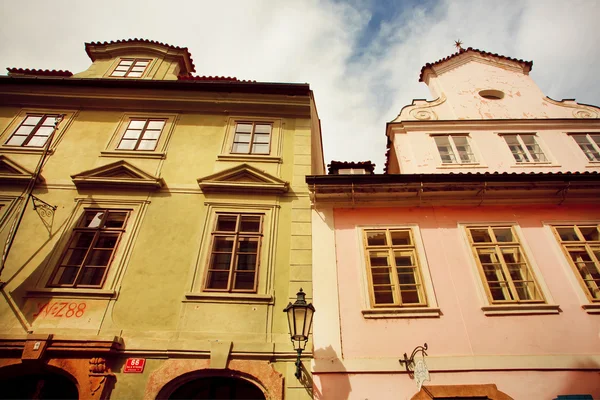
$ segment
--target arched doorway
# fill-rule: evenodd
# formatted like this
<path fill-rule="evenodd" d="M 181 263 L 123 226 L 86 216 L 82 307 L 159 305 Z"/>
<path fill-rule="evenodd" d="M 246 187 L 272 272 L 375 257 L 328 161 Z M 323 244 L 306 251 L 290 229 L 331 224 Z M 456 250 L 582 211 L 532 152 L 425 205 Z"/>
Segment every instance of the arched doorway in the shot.
<path fill-rule="evenodd" d="M 73 381 L 63 374 L 59 373 L 52 368 L 43 368 L 31 366 L 26 366 L 21 364 L 10 367 L 6 367 L 0 370 L 0 399 L 38 399 L 42 400 L 51 399 L 79 399 L 77 386 Z"/>
<path fill-rule="evenodd" d="M 265 396 L 262 391 L 255 385 L 247 380 L 235 377 L 219 376 L 210 376 L 206 377 L 202 377 L 188 381 L 175 389 L 167 398 L 172 400 L 185 399 L 205 400 L 212 399 L 236 399 L 259 400 L 266 400 Z"/>

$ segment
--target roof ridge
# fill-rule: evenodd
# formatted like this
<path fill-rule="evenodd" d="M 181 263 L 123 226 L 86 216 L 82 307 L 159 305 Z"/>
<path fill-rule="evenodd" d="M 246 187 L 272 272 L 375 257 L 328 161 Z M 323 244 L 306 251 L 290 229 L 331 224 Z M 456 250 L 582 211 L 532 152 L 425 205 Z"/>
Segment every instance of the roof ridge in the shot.
<path fill-rule="evenodd" d="M 35 75 L 46 76 L 54 76 L 69 77 L 74 74 L 70 71 L 66 70 L 44 69 L 17 68 L 15 67 L 6 67 L 7 71 L 12 74 L 14 73 L 19 74 Z"/>

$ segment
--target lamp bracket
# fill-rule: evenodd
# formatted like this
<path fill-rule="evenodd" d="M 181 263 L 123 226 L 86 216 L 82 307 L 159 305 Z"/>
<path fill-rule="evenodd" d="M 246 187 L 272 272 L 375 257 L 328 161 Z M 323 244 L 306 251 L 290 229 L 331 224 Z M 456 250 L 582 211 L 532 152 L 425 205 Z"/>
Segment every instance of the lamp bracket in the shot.
<path fill-rule="evenodd" d="M 406 371 L 410 373 L 411 372 L 410 367 L 414 366 L 414 359 L 416 355 L 420 352 L 423 356 L 427 356 L 426 350 L 428 349 L 428 345 L 425 342 L 423 346 L 417 346 L 412 352 L 410 357 L 407 356 L 407 353 L 404 353 L 404 359 L 399 359 L 399 363 L 405 365 L 406 369 Z"/>

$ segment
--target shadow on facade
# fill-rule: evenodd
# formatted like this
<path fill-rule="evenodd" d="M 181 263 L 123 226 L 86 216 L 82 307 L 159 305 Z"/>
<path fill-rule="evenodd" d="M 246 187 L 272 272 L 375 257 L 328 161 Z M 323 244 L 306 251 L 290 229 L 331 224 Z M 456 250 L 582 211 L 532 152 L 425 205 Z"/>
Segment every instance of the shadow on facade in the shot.
<path fill-rule="evenodd" d="M 564 385 L 556 396 L 561 395 L 591 395 L 593 399 L 600 398 L 600 364 L 591 359 L 589 359 L 570 368 L 568 383 Z"/>
<path fill-rule="evenodd" d="M 312 384 L 313 392 L 313 398 L 318 400 L 335 399 L 339 400 L 348 399 L 351 391 L 351 386 L 348 374 L 343 366 L 340 358 L 332 347 L 328 347 L 314 350 L 314 371 L 326 371 L 332 367 L 337 366 L 334 373 L 318 373 L 319 378 L 316 386 Z"/>

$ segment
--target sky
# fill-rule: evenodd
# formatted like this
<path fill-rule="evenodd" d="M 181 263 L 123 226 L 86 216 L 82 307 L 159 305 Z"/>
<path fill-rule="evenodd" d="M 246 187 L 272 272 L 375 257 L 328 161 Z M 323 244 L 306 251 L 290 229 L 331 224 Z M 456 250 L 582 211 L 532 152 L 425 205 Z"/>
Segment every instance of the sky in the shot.
<path fill-rule="evenodd" d="M 600 0 L 504 0 L 500 1 L 484 0 L 256 0 L 137 1 L 41 0 L 0 1 L 0 68 L 11 67 L 70 70 L 74 73 L 87 69 L 91 63 L 84 50 L 84 42 L 143 38 L 189 48 L 199 75 L 233 76 L 256 81 L 309 83 L 314 93 L 321 122 L 325 161 L 372 161 L 377 164 L 376 173 L 382 173 L 385 160 L 385 124 L 396 117 L 403 106 L 415 99 L 432 99 L 425 84 L 417 82 L 421 67 L 456 52 L 453 41 L 460 39 L 466 46 L 534 62 L 531 76 L 546 95 L 554 99 L 574 98 L 581 103 L 600 105 L 600 82 L 597 71 L 600 64 Z"/>

